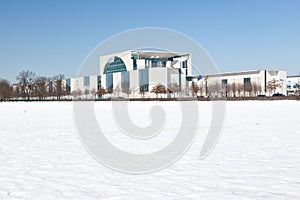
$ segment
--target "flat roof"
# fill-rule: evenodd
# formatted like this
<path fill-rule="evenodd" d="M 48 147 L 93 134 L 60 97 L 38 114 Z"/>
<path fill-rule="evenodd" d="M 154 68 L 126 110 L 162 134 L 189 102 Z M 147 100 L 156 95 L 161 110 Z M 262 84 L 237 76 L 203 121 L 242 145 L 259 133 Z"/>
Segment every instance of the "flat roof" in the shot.
<path fill-rule="evenodd" d="M 300 78 L 300 75 L 290 75 L 292 76 L 287 76 L 287 78 Z"/>
<path fill-rule="evenodd" d="M 176 52 L 167 52 L 153 51 L 137 50 L 132 50 L 132 52 L 136 52 L 138 53 L 140 58 L 168 58 L 175 57 L 190 56 L 190 53 Z"/>
<path fill-rule="evenodd" d="M 262 71 L 274 71 L 278 72 L 281 71 L 285 71 L 283 70 L 249 70 L 247 71 L 230 72 L 219 73 L 213 74 L 206 74 L 201 76 L 215 77 L 224 76 L 228 76 L 243 75 L 256 74 L 260 73 Z M 193 77 L 195 78 L 200 76 L 200 74 L 198 75 L 193 75 L 189 77 Z"/>
<path fill-rule="evenodd" d="M 126 50 L 128 51 L 116 52 L 108 54 L 102 55 L 99 57 L 108 56 L 113 56 L 114 54 L 118 54 L 128 52 L 132 52 L 130 53 L 136 52 L 139 56 L 139 57 L 143 59 L 144 58 L 168 58 L 177 57 L 190 56 L 191 54 L 192 53 L 182 52 L 168 52 L 160 51 L 142 50 Z"/>

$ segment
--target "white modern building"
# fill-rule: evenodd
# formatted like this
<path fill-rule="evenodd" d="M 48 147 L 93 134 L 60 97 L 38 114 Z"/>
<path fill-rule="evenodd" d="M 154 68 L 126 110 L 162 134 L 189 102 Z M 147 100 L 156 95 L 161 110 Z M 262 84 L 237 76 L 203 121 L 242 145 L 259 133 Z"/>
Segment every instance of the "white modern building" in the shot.
<path fill-rule="evenodd" d="M 191 89 L 197 87 L 197 95 L 208 97 L 241 97 L 262 95 L 271 96 L 275 93 L 287 95 L 287 73 L 283 70 L 258 70 L 202 75 L 192 75 L 192 62 L 190 53 L 174 52 L 168 52 L 137 50 L 130 50 L 102 56 L 99 58 L 100 68 L 100 74 L 68 79 L 66 81 L 66 88 L 70 88 L 70 91 L 73 96 L 85 96 L 90 98 L 94 96 L 99 89 L 103 88 L 109 93 L 106 97 L 128 97 L 132 98 L 147 97 L 156 97 L 156 94 L 150 91 L 156 86 L 160 84 L 167 88 L 171 89 L 175 86 L 178 96 L 185 97 L 194 95 Z"/>
<path fill-rule="evenodd" d="M 139 50 L 130 50 L 122 52 L 106 55 L 100 57 L 100 74 L 91 76 L 72 78 L 66 82 L 70 84 L 71 92 L 81 94 L 91 94 L 101 88 L 105 89 L 113 95 L 124 97 L 129 94 L 132 97 L 155 97 L 155 93 L 151 93 L 151 89 L 158 84 L 164 85 L 166 88 L 172 85 L 178 85 L 181 95 L 185 95 L 185 91 L 189 88 L 185 78 L 192 75 L 191 57 L 191 53 L 167 52 L 158 52 Z"/>
<path fill-rule="evenodd" d="M 202 96 L 219 97 L 237 97 L 254 96 L 261 95 L 272 96 L 274 93 L 287 94 L 286 81 L 286 71 L 282 70 L 253 70 L 249 71 L 237 72 L 232 72 L 216 74 L 211 74 L 203 76 L 193 76 L 190 86 L 194 85 L 198 85 L 198 94 Z"/>
<path fill-rule="evenodd" d="M 300 75 L 295 75 L 297 76 L 287 76 L 287 91 L 288 95 L 300 95 Z"/>

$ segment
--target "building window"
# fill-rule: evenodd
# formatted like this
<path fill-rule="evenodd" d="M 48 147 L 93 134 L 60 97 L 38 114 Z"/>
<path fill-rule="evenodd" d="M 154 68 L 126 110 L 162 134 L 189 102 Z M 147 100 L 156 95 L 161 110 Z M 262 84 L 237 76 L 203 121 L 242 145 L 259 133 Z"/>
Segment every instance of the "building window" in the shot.
<path fill-rule="evenodd" d="M 130 88 L 130 75 L 128 71 L 124 72 L 122 72 L 121 75 L 121 87 L 122 91 L 128 91 Z"/>
<path fill-rule="evenodd" d="M 139 70 L 139 80 L 140 92 L 148 92 L 149 90 L 149 73 L 148 69 L 143 69 Z"/>
<path fill-rule="evenodd" d="M 223 97 L 227 97 L 228 93 L 228 89 L 227 84 L 228 83 L 227 79 L 222 79 L 221 81 L 222 91 L 222 95 Z"/>
<path fill-rule="evenodd" d="M 226 86 L 227 84 L 227 79 L 222 79 L 222 86 Z"/>
<path fill-rule="evenodd" d="M 136 70 L 137 68 L 137 60 L 135 59 L 133 59 L 133 70 Z"/>
<path fill-rule="evenodd" d="M 112 89 L 113 87 L 113 73 L 110 73 L 106 74 L 106 89 Z"/>
<path fill-rule="evenodd" d="M 244 78 L 244 85 L 246 83 L 250 83 L 251 82 L 251 78 Z"/>
<path fill-rule="evenodd" d="M 133 61 L 133 70 L 136 70 L 137 68 L 137 61 L 139 58 L 139 54 L 136 52 L 132 52 L 131 54 L 131 58 Z"/>
<path fill-rule="evenodd" d="M 127 71 L 126 66 L 122 59 L 116 56 L 116 57 L 111 58 L 107 63 L 105 66 L 104 70 L 104 74 L 111 73 L 126 71 Z"/>
<path fill-rule="evenodd" d="M 66 79 L 66 90 L 69 94 L 71 90 L 71 80 L 70 79 Z"/>
<path fill-rule="evenodd" d="M 182 64 L 182 68 L 187 68 L 187 61 L 183 61 Z"/>
<path fill-rule="evenodd" d="M 101 76 L 97 76 L 97 87 L 98 91 L 102 86 L 101 85 Z"/>
<path fill-rule="evenodd" d="M 89 87 L 90 85 L 90 77 L 89 76 L 85 76 L 84 79 L 84 85 L 85 87 Z"/>

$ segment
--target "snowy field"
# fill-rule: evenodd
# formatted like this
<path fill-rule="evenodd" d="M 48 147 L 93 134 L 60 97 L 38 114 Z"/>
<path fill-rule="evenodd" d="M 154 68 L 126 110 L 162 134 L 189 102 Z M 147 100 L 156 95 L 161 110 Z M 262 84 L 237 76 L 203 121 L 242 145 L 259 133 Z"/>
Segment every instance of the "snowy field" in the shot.
<path fill-rule="evenodd" d="M 73 118 L 73 104 L 69 102 L 14 102 L 0 103 L 0 199 L 26 199 L 30 200 L 65 199 L 97 199 L 122 200 L 143 199 L 235 199 L 239 200 L 260 199 L 282 200 L 287 199 L 300 199 L 300 101 L 246 101 L 242 102 L 226 102 L 226 119 L 224 123 L 222 135 L 217 145 L 211 154 L 203 160 L 199 159 L 199 154 L 206 134 L 210 124 L 212 106 L 210 102 L 199 102 L 200 118 L 199 133 L 188 151 L 174 164 L 157 172 L 139 175 L 128 174 L 115 171 L 97 162 L 82 145 Z M 162 105 L 167 111 L 167 123 L 164 132 L 151 140 L 139 141 L 130 138 L 119 132 L 111 114 L 111 102 L 96 102 L 95 111 L 99 125 L 103 130 L 106 136 L 115 146 L 128 152 L 141 153 L 154 152 L 168 144 L 174 137 L 180 123 L 180 109 L 177 102 L 131 102 L 129 106 L 130 115 L 137 125 L 144 126 L 149 123 L 148 110 L 154 104 Z"/>

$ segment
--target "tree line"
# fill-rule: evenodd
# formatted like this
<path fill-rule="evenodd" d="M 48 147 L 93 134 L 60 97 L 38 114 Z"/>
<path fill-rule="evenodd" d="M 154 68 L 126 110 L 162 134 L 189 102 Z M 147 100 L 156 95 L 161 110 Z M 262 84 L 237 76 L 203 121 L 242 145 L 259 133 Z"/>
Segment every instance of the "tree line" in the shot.
<path fill-rule="evenodd" d="M 198 96 L 200 94 L 199 96 L 215 97 L 254 97 L 262 94 L 266 95 L 267 91 L 270 94 L 274 94 L 278 88 L 282 88 L 283 86 L 283 80 L 277 80 L 273 79 L 269 81 L 268 81 L 265 89 L 259 84 L 255 82 L 235 83 L 235 82 L 227 84 L 223 84 L 217 81 L 214 82 L 207 85 L 199 85 L 194 82 L 192 82 L 192 84 L 191 88 L 190 88 L 194 95 Z"/>
<path fill-rule="evenodd" d="M 33 71 L 23 70 L 16 76 L 17 84 L 11 85 L 6 79 L 0 79 L 0 100 L 7 100 L 13 98 L 20 98 L 29 100 L 31 98 L 37 98 L 41 100 L 51 97 L 53 99 L 60 100 L 62 96 L 69 95 L 80 98 L 83 94 L 88 98 L 89 93 L 95 98 L 113 97 L 113 95 L 119 97 L 121 92 L 127 95 L 128 100 L 130 95 L 131 94 L 137 91 L 133 91 L 129 88 L 129 84 L 122 85 L 122 90 L 118 85 L 116 88 L 110 87 L 106 89 L 102 87 L 98 89 L 94 89 L 90 90 L 86 89 L 84 91 L 76 90 L 71 92 L 71 88 L 66 83 L 64 74 L 59 74 L 52 77 L 41 76 L 37 76 Z M 182 91 L 181 87 L 176 83 L 172 83 L 167 86 L 159 83 L 154 86 L 148 91 L 148 87 L 142 86 L 138 87 L 138 92 L 144 97 L 145 93 L 148 92 L 155 94 L 156 98 L 163 97 L 168 93 L 168 97 L 178 98 L 180 94 L 187 95 L 191 92 L 193 96 L 200 97 L 249 97 L 256 96 L 265 92 L 261 86 L 255 82 L 235 83 L 235 82 L 228 84 L 223 84 L 217 81 L 207 84 L 192 81 L 191 87 Z M 270 94 L 275 92 L 275 91 L 283 86 L 283 80 L 274 80 L 267 82 L 266 89 Z"/>
<path fill-rule="evenodd" d="M 17 83 L 12 85 L 10 82 L 4 79 L 0 79 L 0 100 L 7 100 L 13 98 L 22 98 L 28 100 L 31 98 L 37 98 L 41 100 L 50 97 L 55 98 L 59 100 L 61 96 L 69 94 L 69 91 L 64 82 L 65 77 L 63 74 L 59 74 L 52 77 L 40 76 L 36 75 L 34 72 L 27 70 L 22 70 L 16 77 Z"/>

